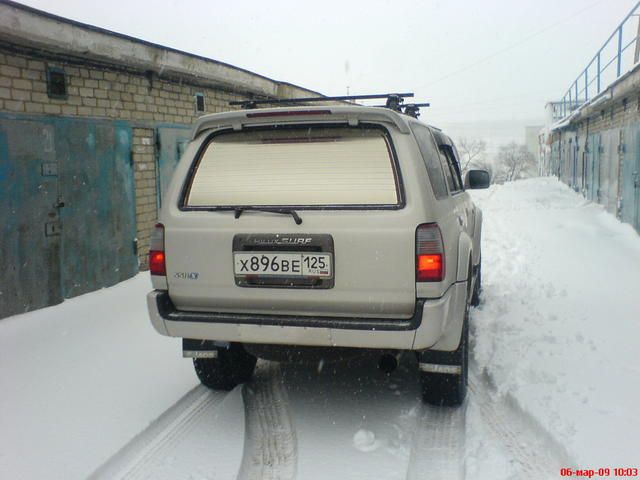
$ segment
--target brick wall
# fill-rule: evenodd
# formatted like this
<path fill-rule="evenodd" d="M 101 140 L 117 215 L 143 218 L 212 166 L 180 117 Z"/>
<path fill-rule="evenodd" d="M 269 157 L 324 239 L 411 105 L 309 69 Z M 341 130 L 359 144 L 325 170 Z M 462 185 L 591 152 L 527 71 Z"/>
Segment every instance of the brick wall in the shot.
<path fill-rule="evenodd" d="M 154 125 L 162 124 L 191 125 L 195 119 L 204 114 L 230 110 L 228 102 L 245 98 L 226 89 L 197 85 L 184 80 L 161 79 L 154 75 L 106 66 L 87 66 L 61 60 L 36 57 L 29 54 L 21 54 L 0 48 L 0 111 L 28 115 L 55 115 L 127 120 L 133 127 L 133 151 L 138 249 L 141 269 L 148 269 L 148 258 L 149 237 L 157 216 L 157 179 Z M 63 99 L 50 98 L 47 92 L 47 70 L 50 66 L 62 69 L 65 73 L 68 96 Z M 204 94 L 205 112 L 196 112 L 195 93 Z"/>
<path fill-rule="evenodd" d="M 177 81 L 173 82 L 142 74 L 112 70 L 105 67 L 86 68 L 57 61 L 45 61 L 7 52 L 0 52 L 0 110 L 19 113 L 40 113 L 60 115 L 102 117 L 106 118 L 184 124 L 190 124 L 201 114 L 229 110 L 228 102 L 244 98 L 232 92 L 189 84 Z M 47 94 L 46 67 L 61 67 L 66 74 L 68 97 L 64 99 L 49 98 Z M 195 93 L 203 93 L 205 100 L 205 112 L 196 112 L 194 97 Z"/>
<path fill-rule="evenodd" d="M 604 130 L 625 126 L 634 123 L 640 122 L 640 96 L 634 95 L 618 100 L 609 105 L 600 109 L 595 108 L 592 114 L 589 118 L 589 133 L 595 133 Z M 582 122 L 581 128 L 586 128 L 586 122 Z"/>
<path fill-rule="evenodd" d="M 154 146 L 155 130 L 147 128 L 134 128 L 133 133 L 133 160 L 134 168 L 136 211 L 137 237 L 140 262 L 140 268 L 144 270 L 148 269 L 148 256 L 150 235 L 157 217 L 157 175 Z"/>

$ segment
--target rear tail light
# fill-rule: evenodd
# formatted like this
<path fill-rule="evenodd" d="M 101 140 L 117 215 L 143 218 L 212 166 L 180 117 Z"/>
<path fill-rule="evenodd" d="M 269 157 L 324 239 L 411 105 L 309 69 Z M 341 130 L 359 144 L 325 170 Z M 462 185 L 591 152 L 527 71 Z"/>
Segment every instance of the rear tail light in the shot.
<path fill-rule="evenodd" d="M 155 228 L 150 240 L 149 265 L 151 275 L 162 276 L 166 276 L 165 252 L 164 249 L 164 224 L 158 223 Z"/>
<path fill-rule="evenodd" d="M 443 241 L 440 229 L 436 223 L 418 225 L 416 232 L 416 282 L 438 282 L 443 280 L 445 273 L 445 261 Z"/>

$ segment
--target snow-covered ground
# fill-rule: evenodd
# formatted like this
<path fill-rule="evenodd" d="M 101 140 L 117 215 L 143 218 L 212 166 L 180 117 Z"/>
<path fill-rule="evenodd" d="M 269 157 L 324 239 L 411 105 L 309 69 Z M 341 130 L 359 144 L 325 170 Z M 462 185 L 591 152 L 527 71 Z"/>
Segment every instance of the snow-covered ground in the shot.
<path fill-rule="evenodd" d="M 149 276 L 145 273 L 116 286 L 66 301 L 60 305 L 0 320 L 0 479 L 84 479 L 124 444 L 130 440 L 198 383 L 190 365 L 181 359 L 181 344 L 179 340 L 158 336 L 150 326 L 146 311 L 145 294 L 150 288 Z"/>
<path fill-rule="evenodd" d="M 640 350 L 636 348 L 640 332 L 640 236 L 554 179 L 544 178 L 511 183 L 472 193 L 484 212 L 483 267 L 484 289 L 481 307 L 472 310 L 472 356 L 469 399 L 461 409 L 425 407 L 419 399 L 415 358 L 405 355 L 398 370 L 389 376 L 375 369 L 375 358 L 355 359 L 347 364 L 281 365 L 261 361 L 252 382 L 229 393 L 211 392 L 198 384 L 189 361 L 180 358 L 180 342 L 157 335 L 148 323 L 143 297 L 150 287 L 147 273 L 123 283 L 46 309 L 0 321 L 0 478 L 23 479 L 48 478 L 206 479 L 317 478 L 456 478 L 460 479 L 559 478 L 560 468 L 637 467 L 640 424 Z"/>
<path fill-rule="evenodd" d="M 630 226 L 619 222 L 597 205 L 587 201 L 554 178 L 540 178 L 511 183 L 474 193 L 474 198 L 483 209 L 485 222 L 483 245 L 484 296 L 482 305 L 473 314 L 476 366 L 486 371 L 500 393 L 512 399 L 560 442 L 577 465 L 585 467 L 637 466 L 640 441 L 640 350 L 640 238 Z"/>

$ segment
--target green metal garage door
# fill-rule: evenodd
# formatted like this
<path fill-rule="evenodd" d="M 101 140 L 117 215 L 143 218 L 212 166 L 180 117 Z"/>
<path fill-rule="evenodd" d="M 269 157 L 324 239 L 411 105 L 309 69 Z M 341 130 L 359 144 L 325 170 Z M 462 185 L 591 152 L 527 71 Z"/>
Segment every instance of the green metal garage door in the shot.
<path fill-rule="evenodd" d="M 621 178 L 622 184 L 622 220 L 633 225 L 636 230 L 640 233 L 640 125 L 637 124 L 626 127 L 624 133 L 624 147 L 623 170 Z"/>
<path fill-rule="evenodd" d="M 0 247 L 0 318 L 58 303 L 64 299 L 116 283 L 138 272 L 134 241 L 136 233 L 133 170 L 131 163 L 131 128 L 125 123 L 95 120 L 4 116 L 0 118 L 0 223 L 2 230 Z"/>

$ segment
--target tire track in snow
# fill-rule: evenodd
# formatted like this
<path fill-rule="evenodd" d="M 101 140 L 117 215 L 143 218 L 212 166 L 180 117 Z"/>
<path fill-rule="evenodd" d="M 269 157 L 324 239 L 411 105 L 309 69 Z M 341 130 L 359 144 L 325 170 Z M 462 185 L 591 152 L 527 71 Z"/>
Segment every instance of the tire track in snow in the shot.
<path fill-rule="evenodd" d="M 240 480 L 287 480 L 296 478 L 297 462 L 297 439 L 291 415 L 288 397 L 279 366 L 273 362 L 259 361 L 252 381 L 244 386 L 243 393 L 245 405 L 246 425 L 244 455 L 238 478 Z"/>
<path fill-rule="evenodd" d="M 494 460 L 504 463 L 496 470 L 488 467 L 497 478 L 544 479 L 557 478 L 560 468 L 572 464 L 563 446 L 558 442 L 528 414 L 520 409 L 515 400 L 511 396 L 499 397 L 492 394 L 493 387 L 487 375 L 477 373 L 472 369 L 469 378 L 469 394 L 464 404 L 460 408 L 437 407 L 424 404 L 421 408 L 407 475 L 407 480 L 430 479 L 456 479 L 475 478 L 475 467 L 479 467 L 483 475 L 487 467 L 483 462 Z M 479 456 L 498 455 L 498 459 L 476 458 Z"/>
<path fill-rule="evenodd" d="M 558 442 L 529 415 L 520 408 L 512 397 L 508 396 L 498 398 L 491 394 L 492 387 L 491 382 L 486 374 L 477 374 L 472 371 L 469 377 L 469 386 L 472 400 L 478 407 L 484 428 L 488 431 L 494 442 L 502 446 L 510 459 L 517 474 L 517 478 L 530 479 L 538 479 L 557 478 L 560 468 L 572 464 L 563 446 Z"/>
<path fill-rule="evenodd" d="M 417 380 L 417 363 L 413 355 L 403 357 L 397 370 L 391 374 L 385 374 L 378 369 L 379 356 L 374 353 L 360 353 L 354 357 L 341 360 L 328 354 L 326 363 L 316 364 L 281 365 L 280 370 L 287 388 L 289 408 L 294 423 L 297 440 L 297 463 L 296 474 L 298 479 L 381 479 L 398 480 L 406 476 L 413 439 L 419 422 L 420 402 Z"/>
<path fill-rule="evenodd" d="M 159 459 L 165 458 L 173 450 L 176 443 L 189 434 L 190 430 L 199 422 L 205 413 L 209 413 L 219 405 L 229 392 L 214 392 L 200 384 L 193 389 L 172 407 L 126 445 L 90 476 L 90 480 L 111 479 L 134 480 L 138 479 L 149 478 L 148 472 L 151 466 L 159 463 Z"/>
<path fill-rule="evenodd" d="M 414 439 L 407 476 L 408 480 L 428 479 L 433 480 L 445 479 L 449 480 L 464 479 L 465 475 L 465 451 L 466 403 L 460 407 L 437 407 L 426 404 L 422 405 L 418 426 Z"/>

